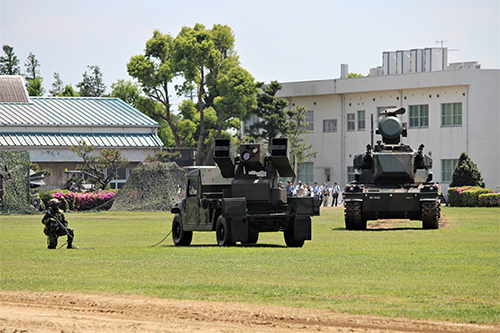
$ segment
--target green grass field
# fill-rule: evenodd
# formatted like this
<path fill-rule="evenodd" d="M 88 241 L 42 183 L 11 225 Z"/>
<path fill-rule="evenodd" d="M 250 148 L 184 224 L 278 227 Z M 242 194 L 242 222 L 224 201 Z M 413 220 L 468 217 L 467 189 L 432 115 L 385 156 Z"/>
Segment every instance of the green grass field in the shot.
<path fill-rule="evenodd" d="M 77 213 L 66 214 L 70 227 L 75 229 L 75 244 L 79 250 L 47 250 L 40 216 L 0 216 L 1 272 L 0 288 L 4 290 L 33 291 L 75 291 L 87 293 L 134 294 L 166 298 L 239 302 L 331 309 L 336 311 L 418 319 L 442 320 L 465 323 L 500 324 L 500 208 L 454 208 L 442 207 L 447 227 L 437 230 L 422 230 L 420 222 L 400 221 L 386 230 L 345 231 L 342 210 L 323 210 L 321 216 L 313 218 L 313 240 L 306 242 L 303 248 L 286 248 L 282 233 L 262 233 L 257 246 L 216 247 L 215 233 L 194 233 L 192 246 L 182 248 L 174 247 L 170 236 L 158 246 L 151 248 L 169 232 L 173 215 L 168 213 L 123 212 Z M 59 237 L 60 246 L 65 242 L 65 237 Z"/>

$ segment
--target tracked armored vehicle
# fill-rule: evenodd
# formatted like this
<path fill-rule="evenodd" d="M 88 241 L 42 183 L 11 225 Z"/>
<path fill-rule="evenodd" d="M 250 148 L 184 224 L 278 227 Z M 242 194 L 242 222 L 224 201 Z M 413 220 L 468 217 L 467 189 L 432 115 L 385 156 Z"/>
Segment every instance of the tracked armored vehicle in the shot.
<path fill-rule="evenodd" d="M 193 231 L 215 231 L 218 246 L 231 246 L 238 242 L 245 244 L 256 244 L 260 232 L 283 232 L 286 245 L 290 247 L 302 247 L 306 239 L 311 241 L 311 216 L 319 215 L 319 197 L 290 198 L 286 196 L 286 189 L 278 187 L 278 174 L 282 177 L 296 177 L 290 162 L 290 150 L 288 138 L 275 138 L 270 141 L 269 153 L 265 154 L 261 144 L 251 143 L 240 144 L 238 154 L 229 139 L 216 139 L 214 150 L 214 158 L 218 167 L 201 167 L 188 173 L 187 182 L 186 197 L 172 206 L 171 212 L 175 214 L 172 225 L 173 243 L 178 246 L 189 246 L 192 240 Z"/>
<path fill-rule="evenodd" d="M 382 141 L 378 141 L 376 146 L 367 145 L 365 154 L 355 155 L 353 163 L 354 167 L 357 171 L 354 181 L 346 186 L 345 195 L 345 225 L 347 230 L 366 230 L 368 220 L 389 219 L 400 219 L 421 220 L 424 229 L 440 229 L 441 222 L 439 192 L 440 186 L 432 181 L 432 175 L 429 171 L 432 167 L 432 159 L 430 155 L 423 152 L 424 144 L 421 144 L 417 152 L 410 147 L 400 142 L 401 136 L 406 137 L 406 125 L 396 116 L 405 113 L 405 108 L 388 109 L 380 115 L 384 118 L 379 121 L 377 133 L 382 135 Z"/>

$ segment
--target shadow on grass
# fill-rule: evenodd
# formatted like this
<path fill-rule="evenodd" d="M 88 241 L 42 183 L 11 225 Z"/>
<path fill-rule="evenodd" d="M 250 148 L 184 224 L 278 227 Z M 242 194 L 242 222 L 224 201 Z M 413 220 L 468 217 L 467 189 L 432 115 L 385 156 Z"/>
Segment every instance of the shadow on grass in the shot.
<path fill-rule="evenodd" d="M 233 246 L 229 246 L 232 248 L 286 248 L 288 247 L 284 245 L 270 244 L 237 244 Z M 186 246 L 176 246 L 172 244 L 173 245 L 165 245 L 159 246 L 157 247 L 168 248 L 190 248 L 188 247 L 195 248 L 208 248 L 212 247 L 215 248 L 220 247 L 216 244 L 197 244 Z"/>
<path fill-rule="evenodd" d="M 350 231 L 367 232 L 371 232 L 390 231 L 394 231 L 413 230 L 426 230 L 420 227 L 409 227 L 389 228 L 379 228 L 375 229 L 357 230 L 348 230 L 344 227 L 341 227 L 337 228 L 332 228 L 332 231 Z"/>

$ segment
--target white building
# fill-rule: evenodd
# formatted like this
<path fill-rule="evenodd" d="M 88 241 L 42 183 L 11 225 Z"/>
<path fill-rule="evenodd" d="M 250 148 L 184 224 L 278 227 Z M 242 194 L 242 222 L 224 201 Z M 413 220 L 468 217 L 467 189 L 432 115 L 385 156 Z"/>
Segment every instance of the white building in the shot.
<path fill-rule="evenodd" d="M 401 140 L 415 149 L 423 142 L 426 152 L 432 152 L 434 180 L 441 183 L 444 194 L 452 178 L 453 169 L 461 153 L 466 152 L 478 166 L 481 171 L 486 187 L 500 190 L 500 69 L 480 69 L 478 62 L 447 64 L 447 48 L 433 48 L 419 50 L 383 52 L 383 66 L 371 69 L 369 77 L 348 78 L 347 65 L 342 65 L 342 77 L 338 79 L 283 83 L 283 89 L 278 93 L 278 97 L 288 99 L 291 108 L 301 104 L 308 109 L 310 122 L 308 140 L 318 153 L 316 158 L 300 165 L 298 178 L 303 181 L 331 182 L 336 181 L 342 186 L 353 179 L 354 171 L 352 161 L 354 156 L 364 152 L 371 139 L 371 118 L 373 114 L 375 131 L 379 112 L 390 107 L 405 107 L 406 113 L 400 118 L 408 124 L 408 136 Z M 381 136 L 374 134 L 374 141 L 381 140 Z"/>

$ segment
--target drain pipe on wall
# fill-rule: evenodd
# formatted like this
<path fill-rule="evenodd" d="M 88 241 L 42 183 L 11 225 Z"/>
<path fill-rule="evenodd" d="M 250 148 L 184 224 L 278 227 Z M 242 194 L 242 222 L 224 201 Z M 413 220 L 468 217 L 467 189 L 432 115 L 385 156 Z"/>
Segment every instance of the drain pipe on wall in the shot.
<path fill-rule="evenodd" d="M 345 95 L 343 94 L 339 94 L 339 95 L 341 99 L 341 115 L 340 130 L 342 134 L 341 137 L 341 173 L 341 183 L 343 188 L 346 183 L 347 183 L 347 179 L 345 177 L 346 168 L 345 159 L 345 134 L 346 134 L 344 129 L 345 119 Z"/>
<path fill-rule="evenodd" d="M 469 153 L 469 149 L 468 151 L 469 145 L 469 99 L 469 95 L 468 86 L 464 85 L 465 91 L 465 139 L 465 151 L 468 155 Z"/>

